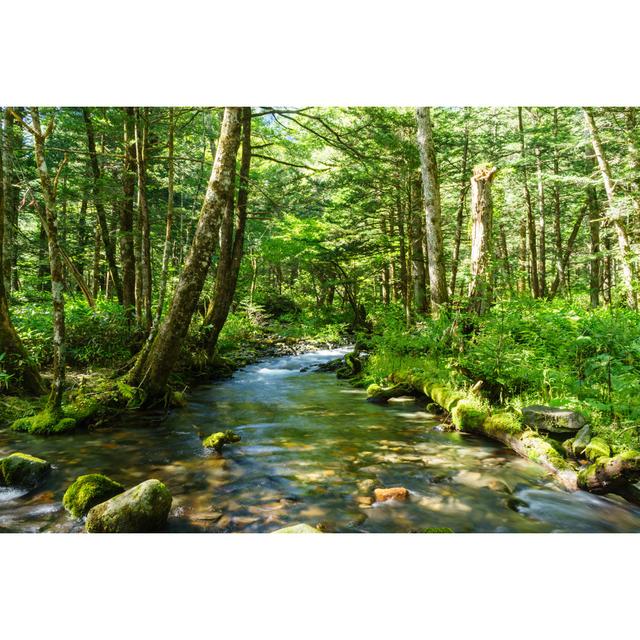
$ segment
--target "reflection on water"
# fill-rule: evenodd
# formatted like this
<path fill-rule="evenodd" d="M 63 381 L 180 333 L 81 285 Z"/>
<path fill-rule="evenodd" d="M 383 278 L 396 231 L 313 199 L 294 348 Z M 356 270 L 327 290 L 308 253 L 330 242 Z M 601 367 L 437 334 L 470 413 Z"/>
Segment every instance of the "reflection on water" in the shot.
<path fill-rule="evenodd" d="M 440 430 L 438 420 L 417 403 L 402 401 L 383 407 L 365 402 L 363 392 L 337 381 L 333 374 L 313 371 L 313 367 L 347 351 L 343 349 L 270 359 L 238 371 L 231 379 L 195 390 L 188 407 L 174 412 L 159 425 L 154 415 L 133 415 L 121 420 L 113 429 L 47 439 L 4 431 L 0 433 L 0 455 L 22 450 L 49 460 L 54 468 L 48 480 L 33 492 L 0 489 L 0 531 L 82 531 L 82 523 L 69 518 L 60 503 L 66 487 L 81 473 L 101 472 L 129 486 L 154 476 L 166 483 L 175 497 L 169 521 L 169 531 L 268 531 L 303 521 L 331 532 L 409 532 L 431 527 L 449 527 L 458 532 L 640 531 L 640 510 L 621 501 L 583 493 L 569 494 L 555 488 L 543 470 L 499 445 L 474 436 Z M 241 444 L 225 448 L 223 457 L 200 446 L 203 436 L 229 427 L 242 436 Z M 409 501 L 371 504 L 374 487 L 404 486 L 411 492 Z"/>

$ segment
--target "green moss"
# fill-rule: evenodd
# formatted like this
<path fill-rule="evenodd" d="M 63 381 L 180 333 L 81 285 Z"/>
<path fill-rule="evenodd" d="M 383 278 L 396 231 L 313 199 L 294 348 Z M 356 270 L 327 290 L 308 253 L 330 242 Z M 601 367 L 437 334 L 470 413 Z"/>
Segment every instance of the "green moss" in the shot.
<path fill-rule="evenodd" d="M 241 441 L 241 437 L 232 431 L 228 430 L 224 432 L 217 432 L 209 436 L 203 440 L 203 446 L 209 448 L 215 449 L 219 453 L 226 444 L 230 444 Z"/>
<path fill-rule="evenodd" d="M 595 437 L 590 440 L 584 450 L 584 454 L 587 459 L 594 462 L 601 457 L 609 457 L 611 453 L 609 445 L 600 437 Z"/>
<path fill-rule="evenodd" d="M 457 402 L 452 412 L 452 422 L 458 430 L 473 432 L 482 431 L 482 426 L 488 414 L 487 408 L 479 399 L 468 397 Z"/>
<path fill-rule="evenodd" d="M 173 391 L 171 401 L 171 405 L 174 407 L 183 407 L 187 406 L 187 402 L 186 393 L 178 391 Z"/>
<path fill-rule="evenodd" d="M 55 411 L 47 407 L 37 414 L 17 420 L 12 424 L 11 429 L 15 431 L 22 431 L 37 435 L 47 435 L 58 434 L 74 430 L 77 426 L 77 422 L 75 418 L 65 416 L 65 412 L 61 410 Z"/>
<path fill-rule="evenodd" d="M 0 460 L 0 484 L 8 486 L 16 486 L 35 487 L 44 477 L 50 470 L 51 466 L 47 461 L 27 454 L 16 452 Z"/>
<path fill-rule="evenodd" d="M 92 507 L 105 501 L 121 493 L 125 490 L 124 486 L 101 474 L 88 474 L 78 477 L 69 487 L 63 497 L 63 505 L 75 518 L 80 518 L 86 515 Z"/>
<path fill-rule="evenodd" d="M 452 529 L 448 527 L 428 527 L 423 530 L 422 533 L 454 533 L 453 529 Z"/>
<path fill-rule="evenodd" d="M 465 398 L 465 394 L 450 388 L 450 387 L 443 385 L 432 385 L 430 391 L 430 396 L 433 400 L 447 411 L 451 412 L 457 404 L 459 402 Z"/>
<path fill-rule="evenodd" d="M 562 448 L 566 456 L 574 456 L 574 446 L 576 438 L 570 438 L 562 442 Z"/>
<path fill-rule="evenodd" d="M 486 434 L 492 437 L 496 437 L 500 434 L 516 435 L 522 432 L 522 426 L 518 418 L 514 414 L 507 412 L 501 412 L 487 417 L 483 424 L 483 429 Z"/>

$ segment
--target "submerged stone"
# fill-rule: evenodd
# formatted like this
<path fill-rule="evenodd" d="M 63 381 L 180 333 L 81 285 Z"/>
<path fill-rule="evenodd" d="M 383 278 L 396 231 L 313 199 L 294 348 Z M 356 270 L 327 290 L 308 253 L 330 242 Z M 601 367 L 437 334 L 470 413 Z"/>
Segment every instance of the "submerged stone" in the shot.
<path fill-rule="evenodd" d="M 282 533 L 287 534 L 292 533 L 296 534 L 305 533 L 323 533 L 319 530 L 309 525 L 304 523 L 293 525 L 282 528 L 272 532 L 273 533 Z"/>
<path fill-rule="evenodd" d="M 51 469 L 51 464 L 42 459 L 27 454 L 16 452 L 0 460 L 0 485 L 7 486 L 15 486 L 32 488 L 38 485 Z"/>
<path fill-rule="evenodd" d="M 532 405 L 522 409 L 523 422 L 526 426 L 553 433 L 571 433 L 576 432 L 584 426 L 585 422 L 585 418 L 580 413 L 567 409 L 538 405 Z"/>
<path fill-rule="evenodd" d="M 93 507 L 88 513 L 85 528 L 89 533 L 123 533 L 152 532 L 160 530 L 165 527 L 173 498 L 166 486 L 157 479 L 150 479 L 112 498 Z"/>
<path fill-rule="evenodd" d="M 224 432 L 217 432 L 209 436 L 203 440 L 203 446 L 209 448 L 215 449 L 219 454 L 225 445 L 235 443 L 240 441 L 241 437 L 232 431 L 228 430 Z"/>
<path fill-rule="evenodd" d="M 101 474 L 86 474 L 78 477 L 68 488 L 63 497 L 63 505 L 74 517 L 79 518 L 83 517 L 95 506 L 125 491 L 125 487 L 122 485 Z"/>
<path fill-rule="evenodd" d="M 407 489 L 403 487 L 393 487 L 391 488 L 378 488 L 374 490 L 374 493 L 376 502 L 382 502 L 394 499 L 400 501 L 405 501 L 409 498 L 409 493 Z"/>

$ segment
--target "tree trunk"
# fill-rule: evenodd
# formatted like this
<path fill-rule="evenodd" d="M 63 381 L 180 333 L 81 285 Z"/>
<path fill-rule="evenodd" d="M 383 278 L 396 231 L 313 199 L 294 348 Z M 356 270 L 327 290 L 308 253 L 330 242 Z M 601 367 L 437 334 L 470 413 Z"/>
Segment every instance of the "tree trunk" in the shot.
<path fill-rule="evenodd" d="M 32 107 L 30 113 L 33 126 L 31 130 L 34 139 L 35 157 L 45 208 L 45 216 L 51 276 L 51 285 L 53 308 L 53 377 L 51 391 L 48 402 L 48 408 L 56 412 L 60 411 L 65 383 L 65 312 L 63 288 L 63 260 L 58 241 L 56 202 L 56 195 L 58 179 L 64 163 L 60 165 L 54 179 L 50 177 L 45 158 L 45 140 L 53 132 L 53 119 L 51 119 L 46 131 L 42 131 L 38 107 Z"/>
<path fill-rule="evenodd" d="M 2 272 L 4 277 L 5 292 L 15 291 L 18 287 L 16 230 L 18 221 L 18 189 L 15 185 L 16 178 L 14 168 L 15 159 L 13 154 L 18 146 L 15 121 L 10 108 L 6 108 L 4 115 L 4 134 L 1 149 L 3 172 L 0 188 L 3 192 L 4 235 L 3 248 Z"/>
<path fill-rule="evenodd" d="M 11 384 L 29 393 L 40 394 L 44 392 L 44 385 L 37 368 L 31 360 L 18 335 L 13 325 L 10 317 L 5 285 L 5 278 L 0 276 L 0 352 L 3 356 L 2 367 L 6 372 L 12 376 Z M 0 158 L 0 265 L 4 265 L 5 230 L 6 200 L 7 195 L 12 198 L 12 186 L 10 181 L 5 181 L 6 155 L 6 147 L 3 143 Z M 8 112 L 5 116 L 5 125 L 4 136 L 8 133 L 6 126 Z M 10 276 L 7 281 L 11 282 Z"/>
<path fill-rule="evenodd" d="M 421 163 L 426 226 L 425 227 L 427 243 L 429 270 L 430 292 L 433 313 L 439 314 L 441 308 L 448 303 L 448 296 L 446 284 L 443 245 L 441 225 L 441 208 L 437 162 L 430 117 L 430 109 L 426 107 L 421 107 L 416 110 L 417 126 L 417 137 Z"/>
<path fill-rule="evenodd" d="M 602 146 L 591 108 L 583 109 L 587 126 L 589 130 L 594 151 L 602 177 L 608 202 L 607 218 L 611 223 L 616 233 L 618 242 L 618 250 L 620 257 L 624 287 L 627 295 L 627 302 L 630 308 L 637 309 L 637 301 L 635 287 L 635 272 L 634 263 L 635 257 L 629 239 L 625 223 L 622 218 L 623 213 L 616 204 L 614 184 L 610 167 Z"/>
<path fill-rule="evenodd" d="M 569 263 L 579 231 L 582 222 L 587 212 L 587 208 L 585 205 L 581 210 L 575 222 L 567 242 L 567 244 L 564 255 L 562 259 L 562 273 L 566 273 Z M 557 273 L 548 295 L 549 300 L 554 298 L 560 286 L 560 275 Z"/>
<path fill-rule="evenodd" d="M 535 224 L 531 199 L 528 183 L 527 160 L 525 140 L 522 113 L 522 108 L 518 106 L 518 117 L 521 147 L 522 169 L 525 199 L 527 208 L 527 227 L 529 244 L 530 272 L 531 288 L 533 296 L 536 298 L 540 296 L 540 291 L 538 273 L 538 265 Z"/>
<path fill-rule="evenodd" d="M 169 107 L 168 161 L 167 172 L 168 170 L 168 183 L 167 212 L 165 230 L 165 238 L 163 252 L 161 277 L 158 300 L 158 305 L 154 322 L 154 326 L 158 325 L 160 321 L 165 300 L 168 276 L 168 272 L 174 209 L 174 136 L 175 132 L 174 109 Z"/>
<path fill-rule="evenodd" d="M 600 265 L 601 261 L 600 252 L 600 213 L 598 205 L 596 191 L 591 185 L 588 189 L 589 220 L 590 234 L 590 304 L 591 308 L 595 308 L 599 306 L 600 278 Z"/>
<path fill-rule="evenodd" d="M 242 153 L 240 170 L 236 222 L 231 250 L 226 266 L 220 271 L 221 263 L 219 263 L 216 275 L 216 295 L 210 310 L 210 315 L 204 322 L 211 326 L 207 339 L 207 351 L 209 355 L 213 355 L 219 335 L 226 321 L 235 293 L 243 252 L 248 200 L 249 176 L 251 157 L 251 107 L 245 107 L 242 111 Z"/>
<path fill-rule="evenodd" d="M 101 172 L 97 156 L 95 140 L 95 135 L 91 118 L 91 114 L 88 108 L 82 108 L 86 129 L 88 146 L 90 158 L 90 163 L 93 175 L 94 203 L 105 251 L 105 255 L 110 273 L 116 290 L 116 294 L 120 303 L 123 301 L 122 294 L 122 287 L 120 281 L 115 254 L 115 250 L 107 222 L 106 214 L 102 198 L 101 187 L 100 183 L 101 177 Z"/>
<path fill-rule="evenodd" d="M 540 297 L 546 297 L 546 245 L 545 210 L 544 187 L 542 173 L 541 151 L 539 147 L 535 147 L 535 151 L 538 198 L 538 218 L 539 240 L 538 263 L 538 269 L 539 291 Z"/>
<path fill-rule="evenodd" d="M 471 218 L 472 224 L 471 247 L 471 281 L 469 287 L 469 299 L 468 310 L 481 316 L 488 310 L 492 301 L 492 231 L 493 209 L 491 194 L 491 184 L 496 171 L 495 167 L 478 166 L 474 168 L 471 180 Z"/>
<path fill-rule="evenodd" d="M 133 217 L 136 167 L 135 146 L 134 107 L 125 107 L 124 112 L 124 159 L 122 179 L 123 183 L 123 201 L 120 210 L 120 225 L 119 233 L 120 255 L 122 271 L 123 305 L 128 318 L 132 317 L 135 307 L 135 262 L 133 242 Z"/>
<path fill-rule="evenodd" d="M 183 340 L 186 335 L 207 275 L 216 241 L 216 231 L 233 186 L 232 179 L 239 142 L 241 122 L 241 108 L 226 107 L 214 163 L 196 231 L 168 313 L 161 325 L 155 339 L 148 349 L 143 350 L 128 377 L 130 383 L 143 388 L 149 400 L 154 400 L 164 395 L 169 377 L 178 359 Z"/>
<path fill-rule="evenodd" d="M 138 186 L 138 216 L 140 243 L 140 272 L 141 276 L 140 285 L 142 320 L 145 331 L 150 332 L 152 322 L 151 299 L 152 291 L 151 268 L 150 229 L 149 213 L 146 190 L 147 174 L 147 156 L 148 122 L 146 110 L 142 112 L 140 108 L 136 109 L 136 151 Z"/>
<path fill-rule="evenodd" d="M 465 126 L 462 162 L 460 181 L 459 199 L 456 220 L 456 225 L 451 266 L 450 295 L 454 295 L 455 291 L 459 262 L 460 249 L 464 220 L 465 198 L 468 187 L 467 176 L 468 146 L 469 140 L 469 135 L 468 126 Z"/>
<path fill-rule="evenodd" d="M 413 297 L 415 310 L 422 315 L 428 311 L 426 292 L 426 284 L 425 263 L 422 242 L 424 231 L 420 198 L 420 185 L 418 181 L 412 180 L 410 184 L 410 192 L 411 196 L 410 209 L 411 219 L 410 223 L 411 249 L 411 269 L 413 285 Z"/>
<path fill-rule="evenodd" d="M 555 248 L 556 274 L 559 279 L 561 288 L 565 287 L 565 276 L 562 263 L 562 247 L 561 214 L 561 207 L 560 190 L 558 182 L 559 176 L 559 165 L 558 148 L 559 144 L 558 129 L 558 108 L 554 109 L 553 131 L 554 135 L 553 170 L 555 180 L 553 188 L 554 206 L 554 228 Z"/>

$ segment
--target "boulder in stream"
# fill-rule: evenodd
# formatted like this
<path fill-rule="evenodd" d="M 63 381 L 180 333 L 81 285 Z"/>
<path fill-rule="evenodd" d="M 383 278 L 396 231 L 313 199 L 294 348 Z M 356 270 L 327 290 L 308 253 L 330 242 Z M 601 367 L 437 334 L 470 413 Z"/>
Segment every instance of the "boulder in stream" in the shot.
<path fill-rule="evenodd" d="M 568 409 L 538 405 L 532 405 L 522 409 L 523 424 L 536 429 L 553 433 L 573 433 L 579 431 L 585 424 L 585 419 L 583 415 L 577 412 Z"/>
<path fill-rule="evenodd" d="M 378 488 L 374 490 L 374 493 L 376 502 L 384 502 L 390 500 L 406 501 L 409 497 L 409 493 L 407 489 L 403 487 L 394 487 L 390 488 Z"/>
<path fill-rule="evenodd" d="M 0 485 L 5 486 L 13 486 L 33 488 L 38 485 L 49 472 L 51 468 L 51 464 L 42 459 L 24 453 L 16 452 L 4 458 L 0 459 Z"/>
<path fill-rule="evenodd" d="M 95 506 L 108 500 L 125 491 L 125 487 L 122 485 L 101 474 L 86 474 L 78 477 L 68 488 L 63 497 L 63 505 L 67 511 L 71 513 L 75 518 L 80 518 L 86 515 Z"/>
<path fill-rule="evenodd" d="M 172 501 L 172 497 L 166 486 L 157 479 L 149 479 L 114 497 L 93 507 L 88 513 L 85 528 L 89 533 L 123 533 L 152 532 L 161 530 L 166 524 Z"/>
<path fill-rule="evenodd" d="M 242 437 L 230 430 L 223 432 L 217 432 L 209 436 L 203 440 L 203 447 L 215 449 L 219 454 L 225 445 L 235 443 L 240 441 Z"/>
<path fill-rule="evenodd" d="M 323 533 L 319 530 L 309 525 L 304 523 L 293 525 L 278 529 L 271 533 L 283 533 L 285 534 L 292 533 L 296 534 L 301 533 Z"/>

